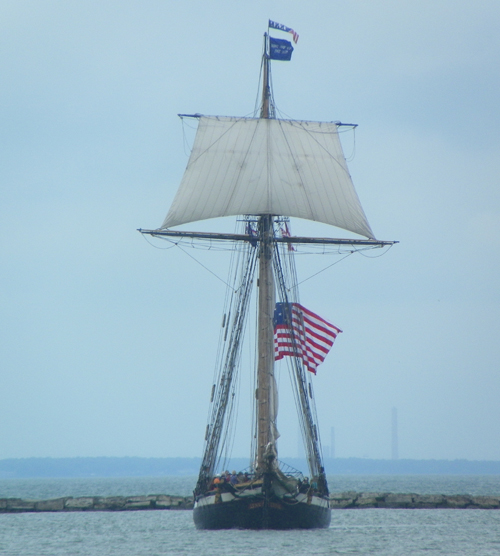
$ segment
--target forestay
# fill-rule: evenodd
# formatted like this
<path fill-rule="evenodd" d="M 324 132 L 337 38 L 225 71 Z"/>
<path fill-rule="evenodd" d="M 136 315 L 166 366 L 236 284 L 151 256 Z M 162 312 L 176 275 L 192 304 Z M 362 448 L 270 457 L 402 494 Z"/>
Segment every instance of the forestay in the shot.
<path fill-rule="evenodd" d="M 180 186 L 169 212 L 162 225 L 163 229 L 191 222 L 225 216 L 248 214 L 257 215 L 269 214 L 296 217 L 329 224 L 370 238 L 374 236 L 360 203 L 350 176 L 340 142 L 337 123 L 286 120 L 201 116 L 191 155 Z"/>

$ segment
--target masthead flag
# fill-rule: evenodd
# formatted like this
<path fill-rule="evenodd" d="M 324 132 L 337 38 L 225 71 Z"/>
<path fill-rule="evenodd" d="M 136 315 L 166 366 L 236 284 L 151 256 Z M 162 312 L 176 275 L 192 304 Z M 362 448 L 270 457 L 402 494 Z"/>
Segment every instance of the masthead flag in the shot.
<path fill-rule="evenodd" d="M 292 56 L 293 48 L 291 42 L 281 39 L 277 39 L 269 36 L 270 51 L 269 56 L 271 60 L 290 61 Z"/>
<path fill-rule="evenodd" d="M 276 22 L 269 20 L 269 27 L 272 28 L 287 32 L 292 34 L 294 43 L 298 43 L 299 36 L 294 30 L 286 26 Z"/>
<path fill-rule="evenodd" d="M 339 328 L 297 303 L 276 303 L 274 318 L 274 336 L 275 360 L 281 359 L 285 356 L 295 356 L 301 358 L 307 369 L 315 374 L 317 366 L 322 363 L 330 350 L 338 334 L 342 332 Z"/>

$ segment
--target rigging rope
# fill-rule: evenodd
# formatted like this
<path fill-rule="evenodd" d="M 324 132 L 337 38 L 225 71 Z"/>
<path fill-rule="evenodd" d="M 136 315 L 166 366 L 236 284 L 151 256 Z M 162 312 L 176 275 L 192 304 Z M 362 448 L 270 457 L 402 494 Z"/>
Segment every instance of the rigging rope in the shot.
<path fill-rule="evenodd" d="M 172 245 L 168 247 L 159 247 L 150 241 L 145 234 L 142 233 L 141 235 L 146 241 L 149 245 L 157 249 L 163 250 L 167 250 L 172 248 L 176 246 L 178 244 L 170 240 L 166 240 L 173 244 Z"/>
<path fill-rule="evenodd" d="M 361 251 L 363 250 L 359 250 L 359 253 L 365 257 L 368 258 L 378 258 L 385 255 L 394 245 L 395 244 L 390 244 L 392 245 L 388 245 L 386 250 L 385 250 L 381 253 L 378 255 L 371 256 L 363 253 Z"/>
<path fill-rule="evenodd" d="M 187 137 L 185 130 L 186 127 L 192 130 L 198 129 L 193 126 L 189 126 L 184 120 L 185 118 L 181 117 L 182 128 L 183 142 L 183 146 L 185 155 L 189 158 L 191 154 L 192 148 L 192 144 L 190 145 L 188 140 Z"/>
<path fill-rule="evenodd" d="M 224 319 L 224 327 L 219 336 L 219 347 L 216 365 L 214 372 L 214 394 L 209 412 L 203 459 L 196 489 L 198 493 L 204 492 L 216 468 L 223 463 L 225 468 L 229 459 L 235 438 L 235 420 L 232 415 L 238 410 L 237 397 L 239 386 L 239 370 L 241 362 L 242 346 L 242 340 L 247 323 L 246 316 L 251 295 L 257 261 L 257 250 L 251 244 L 247 244 L 245 253 L 238 251 L 234 253 L 231 262 L 228 281 L 238 286 L 228 286 L 224 314 L 229 316 Z M 228 330 L 230 335 L 226 343 L 226 337 Z"/>
<path fill-rule="evenodd" d="M 354 127 L 352 128 L 353 134 L 353 145 L 351 153 L 349 156 L 345 157 L 346 158 L 346 162 L 350 162 L 353 160 L 354 160 L 356 153 L 356 127 Z"/>
<path fill-rule="evenodd" d="M 211 274 L 223 283 L 228 287 L 231 288 L 231 286 L 224 280 L 199 261 L 194 257 L 185 251 L 178 243 L 174 244 L 185 254 L 196 262 Z"/>
<path fill-rule="evenodd" d="M 335 265 L 341 262 L 348 257 L 354 253 L 356 251 L 352 251 L 346 255 L 339 260 L 331 264 L 319 271 L 311 275 L 307 278 L 295 284 L 293 287 L 296 288 L 301 284 L 311 279 Z"/>
<path fill-rule="evenodd" d="M 290 358 L 289 364 L 290 374 L 299 421 L 311 475 L 318 477 L 324 474 L 322 463 L 321 445 L 317 423 L 317 415 L 315 401 L 312 395 L 312 384 L 308 372 L 304 370 L 302 359 L 299 353 L 298 341 L 294 333 L 294 327 L 290 325 L 290 334 L 296 355 Z M 297 291 L 295 287 L 287 287 L 287 282 L 296 283 L 297 277 L 293 250 L 285 250 L 284 246 L 281 246 L 282 255 L 280 255 L 280 245 L 275 243 L 275 253 L 274 260 L 275 272 L 278 279 L 278 290 L 281 300 L 288 308 L 290 303 L 298 303 L 298 292 L 296 299 L 290 299 L 288 294 L 293 288 Z M 282 265 L 282 256 L 287 263 L 287 268 Z M 287 319 L 291 318 L 290 312 Z"/>

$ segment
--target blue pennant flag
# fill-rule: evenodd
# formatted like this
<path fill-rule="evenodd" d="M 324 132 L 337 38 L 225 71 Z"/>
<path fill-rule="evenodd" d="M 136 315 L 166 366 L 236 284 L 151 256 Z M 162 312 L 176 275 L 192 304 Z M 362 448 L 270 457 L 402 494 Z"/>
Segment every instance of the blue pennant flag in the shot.
<path fill-rule="evenodd" d="M 274 60 L 289 61 L 291 60 L 292 53 L 294 49 L 291 42 L 281 39 L 277 39 L 269 36 L 270 42 L 270 59 Z"/>

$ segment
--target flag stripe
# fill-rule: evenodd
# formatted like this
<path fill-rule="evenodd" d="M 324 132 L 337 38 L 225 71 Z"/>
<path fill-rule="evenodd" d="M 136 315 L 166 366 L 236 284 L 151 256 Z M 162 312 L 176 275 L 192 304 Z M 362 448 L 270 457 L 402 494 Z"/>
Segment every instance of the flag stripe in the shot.
<path fill-rule="evenodd" d="M 282 24 L 269 20 L 269 27 L 272 28 L 286 32 L 290 33 L 292 34 L 294 43 L 298 43 L 299 35 L 294 30 Z"/>

